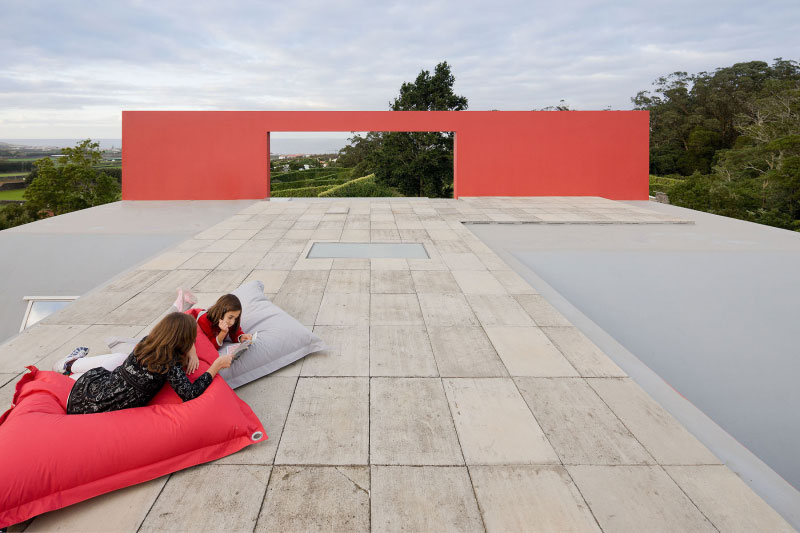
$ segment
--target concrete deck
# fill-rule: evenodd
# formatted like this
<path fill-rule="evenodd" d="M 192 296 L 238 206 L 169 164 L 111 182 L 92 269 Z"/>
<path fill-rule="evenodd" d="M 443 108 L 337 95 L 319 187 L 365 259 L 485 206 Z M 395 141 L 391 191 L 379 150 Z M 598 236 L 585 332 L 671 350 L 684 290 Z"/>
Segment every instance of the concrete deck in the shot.
<path fill-rule="evenodd" d="M 104 337 L 145 332 L 172 302 L 175 286 L 192 287 L 204 307 L 245 280 L 260 278 L 273 301 L 321 335 L 333 347 L 237 390 L 262 420 L 270 439 L 236 454 L 44 515 L 17 528 L 28 531 L 69 530 L 167 531 L 172 530 L 293 531 L 793 531 L 787 523 L 624 373 L 618 366 L 461 223 L 686 223 L 683 219 L 639 207 L 596 198 L 448 200 L 395 199 L 259 202 L 138 267 L 0 346 L 0 400 L 6 405 L 23 364 L 45 367 L 80 343 L 102 354 Z M 304 259 L 313 241 L 424 243 L 432 259 Z"/>

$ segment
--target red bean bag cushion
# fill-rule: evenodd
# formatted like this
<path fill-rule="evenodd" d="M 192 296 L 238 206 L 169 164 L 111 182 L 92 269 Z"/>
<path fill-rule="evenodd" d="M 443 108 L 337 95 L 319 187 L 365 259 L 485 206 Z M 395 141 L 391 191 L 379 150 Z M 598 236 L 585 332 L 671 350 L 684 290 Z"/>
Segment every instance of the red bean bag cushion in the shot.
<path fill-rule="evenodd" d="M 17 384 L 12 407 L 0 417 L 0 528 L 15 524 L 34 516 L 121 488 L 143 482 L 195 465 L 218 459 L 267 438 L 260 422 L 247 404 L 239 398 L 220 376 L 216 376 L 203 395 L 184 403 L 167 383 L 148 406 L 105 413 L 82 415 L 67 415 L 65 411 L 68 396 L 74 380 L 54 372 L 39 370 L 32 366 Z M 208 362 L 218 355 L 207 339 L 199 334 L 196 345 L 201 360 L 199 369 L 190 377 L 192 381 L 208 368 Z"/>

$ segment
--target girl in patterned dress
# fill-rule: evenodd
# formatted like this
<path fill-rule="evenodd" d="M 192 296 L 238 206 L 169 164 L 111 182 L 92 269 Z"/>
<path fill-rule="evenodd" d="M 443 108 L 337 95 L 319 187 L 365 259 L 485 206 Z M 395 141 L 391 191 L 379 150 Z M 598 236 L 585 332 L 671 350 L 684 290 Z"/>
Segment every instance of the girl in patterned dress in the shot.
<path fill-rule="evenodd" d="M 82 368 L 93 365 L 91 357 L 73 359 L 65 370 L 75 372 L 78 377 L 70 393 L 67 405 L 67 414 L 82 414 L 112 411 L 146 405 L 167 381 L 184 402 L 197 397 L 203 393 L 219 370 L 230 367 L 232 356 L 219 356 L 206 371 L 192 383 L 187 377 L 184 367 L 197 358 L 194 346 L 197 330 L 195 321 L 191 316 L 176 311 L 167 315 L 155 326 L 150 334 L 139 342 L 123 363 L 112 370 L 99 366 L 92 368 Z"/>

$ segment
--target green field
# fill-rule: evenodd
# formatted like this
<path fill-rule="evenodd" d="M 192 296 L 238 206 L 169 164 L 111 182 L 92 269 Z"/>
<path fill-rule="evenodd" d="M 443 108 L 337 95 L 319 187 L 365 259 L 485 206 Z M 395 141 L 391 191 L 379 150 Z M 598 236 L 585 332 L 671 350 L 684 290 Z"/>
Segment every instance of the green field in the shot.
<path fill-rule="evenodd" d="M 0 191 L 0 200 L 24 200 L 23 195 L 25 191 L 24 189 L 16 189 L 12 190 L 6 190 Z"/>
<path fill-rule="evenodd" d="M 16 177 L 20 177 L 23 178 L 28 175 L 29 172 L 0 172 L 0 178 Z"/>
<path fill-rule="evenodd" d="M 275 173 L 271 175 L 271 187 L 270 196 L 275 197 L 368 197 L 401 196 L 398 192 L 391 188 L 375 183 L 375 175 L 363 176 L 352 176 L 352 169 L 346 168 L 311 168 L 313 169 Z"/>

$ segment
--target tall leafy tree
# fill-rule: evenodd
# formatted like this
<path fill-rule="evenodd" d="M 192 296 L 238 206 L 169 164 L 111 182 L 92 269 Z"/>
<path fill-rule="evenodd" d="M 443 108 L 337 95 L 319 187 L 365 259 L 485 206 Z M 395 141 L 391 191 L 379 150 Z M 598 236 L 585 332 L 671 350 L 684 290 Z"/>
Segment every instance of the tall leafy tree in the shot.
<path fill-rule="evenodd" d="M 453 175 L 453 132 L 384 132 L 357 139 L 352 152 L 362 145 L 366 150 L 360 161 L 362 171 L 374 172 L 378 183 L 392 187 L 407 196 L 452 197 Z M 402 83 L 399 96 L 392 101 L 391 109 L 395 111 L 455 111 L 468 109 L 467 97 L 456 95 L 453 90 L 455 79 L 447 62 L 437 64 L 432 75 L 429 70 L 422 70 L 414 81 Z"/>
<path fill-rule="evenodd" d="M 79 143 L 73 148 L 62 148 L 63 156 L 56 162 L 49 158 L 40 159 L 36 163 L 36 175 L 24 194 L 27 209 L 38 217 L 61 214 L 118 200 L 120 192 L 120 186 L 116 179 L 101 171 L 97 171 L 94 167 L 102 161 L 99 144 L 88 139 Z"/>
<path fill-rule="evenodd" d="M 715 157 L 718 150 L 733 148 L 740 134 L 736 126 L 736 117 L 745 112 L 748 103 L 764 95 L 771 81 L 800 81 L 800 65 L 795 61 L 789 61 L 778 58 L 771 65 L 761 61 L 741 63 L 707 72 L 690 75 L 685 72 L 678 72 L 656 79 L 653 91 L 641 91 L 632 99 L 635 108 L 649 110 L 651 118 L 651 138 L 650 151 L 651 173 L 662 175 L 675 173 L 687 176 L 697 172 L 709 174 L 716 163 Z"/>

